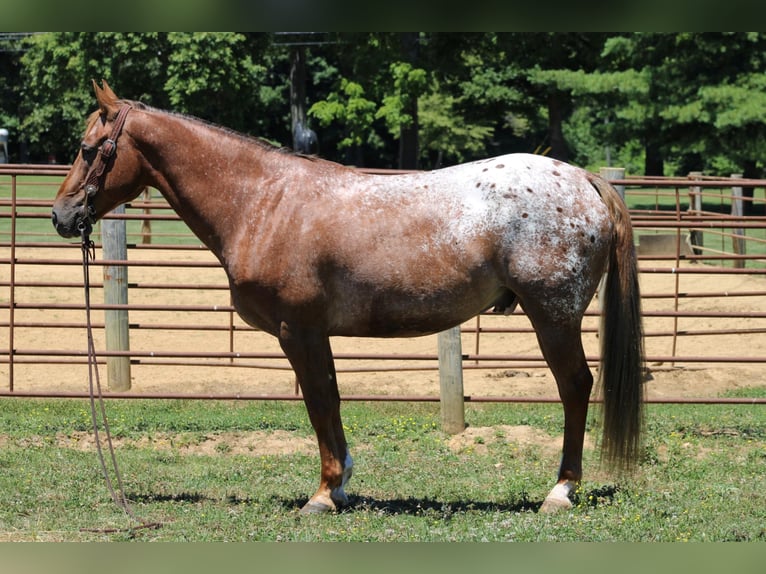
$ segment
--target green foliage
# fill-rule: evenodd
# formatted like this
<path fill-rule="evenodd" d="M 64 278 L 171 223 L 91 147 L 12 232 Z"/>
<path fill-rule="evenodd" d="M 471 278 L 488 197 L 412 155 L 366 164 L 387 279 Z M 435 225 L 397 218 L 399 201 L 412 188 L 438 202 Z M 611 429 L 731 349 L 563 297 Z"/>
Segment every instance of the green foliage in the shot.
<path fill-rule="evenodd" d="M 339 149 L 359 146 L 369 141 L 369 129 L 375 117 L 377 104 L 366 98 L 364 88 L 358 83 L 342 78 L 340 82 L 339 91 L 331 93 L 326 100 L 314 103 L 309 109 L 307 113 L 318 120 L 322 126 L 327 126 L 334 122 L 340 122 L 345 128 L 345 136 L 338 143 Z"/>
<path fill-rule="evenodd" d="M 264 64 L 253 60 L 253 46 L 245 35 L 233 33 L 168 33 L 167 41 L 169 50 L 167 71 L 164 89 L 172 109 L 200 117 L 227 126 L 248 126 L 248 119 L 263 106 L 254 87 L 266 84 L 267 69 Z"/>
<path fill-rule="evenodd" d="M 419 115 L 421 150 L 424 155 L 432 153 L 438 158 L 434 161 L 434 167 L 439 167 L 445 157 L 454 162 L 462 162 L 474 156 L 480 156 L 486 153 L 486 145 L 494 133 L 494 126 L 490 124 L 472 124 L 458 112 L 459 99 L 445 94 L 435 89 L 422 97 L 419 102 Z"/>
<path fill-rule="evenodd" d="M 408 111 L 412 109 L 412 105 L 425 91 L 428 83 L 427 72 L 421 68 L 416 68 L 408 62 L 395 62 L 390 65 L 390 71 L 393 82 L 393 91 L 383 97 L 382 104 L 376 113 L 376 118 L 382 118 L 391 134 L 397 137 L 401 129 L 412 126 L 416 119 Z"/>
<path fill-rule="evenodd" d="M 722 176 L 735 171 L 758 177 L 765 167 L 766 122 L 761 113 L 765 103 L 766 33 L 370 33 L 325 33 L 305 47 L 308 65 L 307 102 L 310 117 L 319 124 L 320 154 L 331 159 L 376 167 L 397 167 L 400 144 L 412 149 L 412 129 L 418 130 L 421 167 L 433 167 L 501 153 L 546 149 L 592 169 L 607 161 L 628 166 L 631 173 L 684 174 L 692 169 Z M 44 160 L 53 153 L 61 161 L 70 161 L 93 101 L 89 80 L 106 78 L 122 96 L 193 115 L 241 131 L 283 142 L 291 141 L 289 95 L 290 43 L 282 45 L 278 35 L 263 33 L 60 33 L 36 34 L 0 53 L 0 72 L 11 80 L 0 88 L 0 122 L 12 130 L 11 154 L 17 156 L 23 139 L 33 159 Z"/>

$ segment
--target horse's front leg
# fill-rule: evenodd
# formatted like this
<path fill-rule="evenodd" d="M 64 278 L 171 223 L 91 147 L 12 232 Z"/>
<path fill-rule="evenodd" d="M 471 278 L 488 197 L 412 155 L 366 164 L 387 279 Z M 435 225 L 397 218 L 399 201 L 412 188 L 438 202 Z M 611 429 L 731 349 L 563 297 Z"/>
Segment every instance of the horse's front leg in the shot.
<path fill-rule="evenodd" d="M 292 366 L 302 391 L 310 420 L 317 436 L 321 462 L 320 482 L 317 491 L 301 509 L 301 513 L 315 513 L 332 511 L 348 503 L 344 487 L 351 475 L 353 463 L 348 451 L 340 414 L 340 401 L 333 358 L 328 337 L 320 331 L 287 324 L 282 322 L 279 337 L 280 344 Z"/>

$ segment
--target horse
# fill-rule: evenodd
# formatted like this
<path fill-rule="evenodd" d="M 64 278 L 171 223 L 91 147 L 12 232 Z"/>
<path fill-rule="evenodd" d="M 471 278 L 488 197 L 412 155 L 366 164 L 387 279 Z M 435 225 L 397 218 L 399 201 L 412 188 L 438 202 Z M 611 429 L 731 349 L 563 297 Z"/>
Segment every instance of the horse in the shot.
<path fill-rule="evenodd" d="M 430 171 L 377 176 L 313 156 L 303 155 L 192 117 L 118 98 L 106 82 L 92 82 L 99 108 L 89 116 L 79 152 L 55 197 L 51 223 L 65 239 L 90 233 L 93 223 L 118 205 L 135 199 L 148 185 L 158 189 L 194 233 L 218 258 L 227 276 L 235 309 L 245 322 L 276 337 L 295 374 L 318 442 L 320 465 L 319 487 L 299 511 L 305 513 L 333 512 L 349 504 L 345 489 L 354 469 L 343 429 L 330 337 L 406 337 L 432 334 L 451 328 L 490 308 L 507 314 L 519 304 L 533 325 L 542 353 L 556 381 L 564 412 L 563 446 L 557 481 L 539 508 L 543 513 L 571 508 L 573 493 L 582 479 L 582 455 L 587 413 L 594 379 L 587 364 L 581 340 L 581 320 L 603 277 L 599 391 L 602 398 L 601 458 L 620 474 L 634 468 L 640 453 L 643 418 L 643 342 L 637 262 L 628 210 L 614 188 L 599 176 L 563 162 L 533 154 L 508 154 Z"/>

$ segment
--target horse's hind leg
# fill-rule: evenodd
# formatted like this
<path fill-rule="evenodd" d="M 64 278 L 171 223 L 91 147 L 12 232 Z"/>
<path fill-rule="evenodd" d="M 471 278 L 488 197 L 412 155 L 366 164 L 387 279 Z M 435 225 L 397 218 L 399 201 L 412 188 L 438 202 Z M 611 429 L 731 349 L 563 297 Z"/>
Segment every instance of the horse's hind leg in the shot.
<path fill-rule="evenodd" d="M 317 436 L 321 462 L 320 484 L 316 492 L 301 510 L 302 514 L 332 511 L 348 502 L 343 487 L 351 475 L 353 463 L 349 454 L 340 416 L 340 398 L 337 386 L 335 369 L 328 336 L 313 331 L 290 327 L 283 323 L 279 338 L 280 344 L 292 366 L 302 391 L 310 420 Z"/>
<path fill-rule="evenodd" d="M 580 320 L 575 325 L 565 326 L 531 317 L 543 354 L 555 378 L 563 405 L 565 419 L 564 430 L 563 451 L 557 483 L 546 498 L 541 508 L 541 512 L 552 512 L 572 506 L 569 496 L 582 478 L 582 456 L 589 398 L 593 382 L 593 378 L 587 363 L 581 341 Z"/>

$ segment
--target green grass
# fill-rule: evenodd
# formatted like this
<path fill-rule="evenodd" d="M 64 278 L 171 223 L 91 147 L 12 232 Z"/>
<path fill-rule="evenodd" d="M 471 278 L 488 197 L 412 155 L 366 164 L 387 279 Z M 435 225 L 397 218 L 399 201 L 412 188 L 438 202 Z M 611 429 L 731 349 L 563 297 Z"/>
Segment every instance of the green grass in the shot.
<path fill-rule="evenodd" d="M 106 491 L 95 453 L 64 446 L 62 438 L 87 432 L 90 423 L 86 401 L 5 399 L 0 410 L 0 540 L 23 540 L 300 541 L 766 541 L 766 495 L 761 482 L 766 459 L 766 411 L 762 405 L 649 405 L 644 461 L 633 476 L 617 479 L 600 470 L 595 452 L 586 451 L 584 480 L 571 511 L 550 517 L 536 512 L 555 478 L 559 455 L 539 445 L 521 446 L 503 439 L 503 425 L 526 425 L 558 435 L 563 419 L 560 405 L 468 405 L 466 418 L 472 427 L 493 427 L 490 437 L 455 451 L 449 448 L 449 437 L 440 431 L 438 404 L 346 403 L 343 410 L 345 427 L 355 461 L 355 474 L 348 488 L 352 506 L 334 515 L 303 517 L 296 512 L 316 487 L 319 463 L 317 454 L 242 454 L 224 442 L 205 454 L 184 447 L 233 433 L 286 431 L 298 438 L 313 436 L 302 404 L 269 402 L 109 401 L 107 407 L 114 434 L 120 439 L 117 455 L 128 494 L 139 517 L 164 523 L 161 529 L 107 534 L 82 531 L 89 528 L 121 528 L 131 524 L 113 504 Z M 155 448 L 149 439 L 172 438 L 166 448 Z M 766 389 L 748 389 L 748 396 L 764 396 Z"/>

